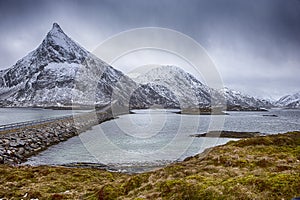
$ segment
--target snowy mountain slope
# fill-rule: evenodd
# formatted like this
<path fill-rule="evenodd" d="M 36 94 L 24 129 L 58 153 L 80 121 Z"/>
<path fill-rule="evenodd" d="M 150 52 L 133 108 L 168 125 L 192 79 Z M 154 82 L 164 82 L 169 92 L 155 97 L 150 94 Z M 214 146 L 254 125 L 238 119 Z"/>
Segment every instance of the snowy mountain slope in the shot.
<path fill-rule="evenodd" d="M 52 28 L 38 47 L 23 58 L 10 68 L 0 71 L 0 106 L 60 106 L 106 104 L 113 102 L 120 107 L 145 108 L 158 104 L 164 107 L 174 108 L 205 107 L 211 106 L 213 101 L 221 105 L 225 97 L 227 105 L 237 105 L 247 107 L 266 107 L 268 102 L 257 99 L 226 89 L 220 92 L 210 88 L 199 81 L 194 76 L 175 66 L 163 66 L 157 67 L 136 78 L 137 83 L 121 72 L 115 69 L 98 58 L 86 50 L 75 42 L 65 34 L 58 24 L 54 23 Z"/>
<path fill-rule="evenodd" d="M 159 105 L 164 108 L 179 108 L 180 106 L 179 102 L 177 98 L 173 92 L 166 87 L 165 87 L 161 85 L 157 85 L 153 83 L 149 83 L 145 84 L 139 85 L 139 87 L 135 90 L 131 96 L 130 101 L 130 109 L 148 108 L 151 106 L 155 106 Z"/>
<path fill-rule="evenodd" d="M 247 108 L 260 108 L 262 107 L 267 108 L 273 105 L 268 101 L 241 94 L 242 93 L 225 88 L 222 90 L 218 91 L 214 89 L 210 88 L 202 83 L 198 80 L 192 75 L 177 67 L 173 66 L 157 66 L 144 74 L 137 77 L 135 80 L 140 83 L 144 83 L 144 84 L 149 82 L 154 84 L 161 85 L 173 92 L 178 99 L 181 107 L 191 107 L 195 106 L 204 107 L 210 106 L 212 102 L 216 105 L 221 105 L 225 104 L 229 107 L 236 106 Z M 157 87 L 156 92 L 163 96 L 167 96 Z"/>
<path fill-rule="evenodd" d="M 225 87 L 225 88 L 219 91 L 224 97 L 226 99 L 228 107 L 233 106 L 249 107 L 258 108 L 269 108 L 273 106 L 272 103 L 271 103 L 267 100 L 262 99 L 253 97 L 248 95 L 243 94 L 240 92 L 229 89 Z"/>
<path fill-rule="evenodd" d="M 118 80 L 122 79 L 126 83 L 126 87 L 136 85 L 133 81 L 121 72 L 116 70 L 86 50 L 75 42 L 64 33 L 58 24 L 54 23 L 52 28 L 48 33 L 43 41 L 36 49 L 20 60 L 15 65 L 8 69 L 0 71 L 0 97 L 2 105 L 7 106 L 52 106 L 78 104 L 92 104 L 97 103 L 104 104 L 109 103 L 113 88 L 120 93 L 120 98 L 128 95 L 124 91 L 124 84 L 120 84 Z"/>
<path fill-rule="evenodd" d="M 298 92 L 296 93 L 291 95 L 287 95 L 279 99 L 275 104 L 280 107 L 293 108 L 300 108 L 300 92 Z"/>
<path fill-rule="evenodd" d="M 155 85 L 159 85 L 172 91 L 177 98 L 179 102 L 181 107 L 205 107 L 210 105 L 211 101 L 210 88 L 203 84 L 192 75 L 177 67 L 173 66 L 161 66 L 153 68 L 146 73 L 139 76 L 134 80 L 139 83 L 144 84 L 151 83 Z M 158 88 L 154 88 L 158 93 L 167 98 L 166 94 Z"/>

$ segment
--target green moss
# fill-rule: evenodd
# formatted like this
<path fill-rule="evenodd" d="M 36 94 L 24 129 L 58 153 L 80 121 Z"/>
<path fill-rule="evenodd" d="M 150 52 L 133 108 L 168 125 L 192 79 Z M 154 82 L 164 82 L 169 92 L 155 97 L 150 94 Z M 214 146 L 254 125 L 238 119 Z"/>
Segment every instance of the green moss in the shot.
<path fill-rule="evenodd" d="M 98 195 L 99 199 L 112 200 L 113 200 L 122 195 L 123 195 L 123 193 L 122 189 L 113 185 L 109 184 L 107 185 L 105 185 L 98 193 Z"/>
<path fill-rule="evenodd" d="M 295 157 L 297 160 L 300 160 L 300 145 L 291 150 L 291 152 Z"/>
<path fill-rule="evenodd" d="M 299 174 L 285 174 L 281 173 L 281 174 L 272 173 L 268 174 L 268 173 L 261 176 L 256 176 L 252 174 L 242 177 L 232 178 L 222 183 L 228 189 L 226 193 L 230 194 L 236 192 L 236 188 L 235 186 L 239 185 L 243 187 L 249 188 L 250 187 L 252 191 L 256 194 L 260 194 L 267 193 L 270 199 L 277 199 L 284 198 L 290 199 L 294 196 L 299 195 L 300 182 Z"/>
<path fill-rule="evenodd" d="M 144 183 L 147 183 L 148 182 L 149 174 L 139 174 L 141 175 L 134 176 L 129 178 L 122 186 L 122 188 L 125 194 L 128 194 L 129 192 L 138 188 Z"/>
<path fill-rule="evenodd" d="M 189 197 L 191 186 L 189 183 L 183 180 L 179 179 L 174 179 L 176 180 L 170 180 L 164 181 L 159 184 L 159 190 L 161 193 L 161 197 L 163 197 L 169 199 L 186 199 Z"/>

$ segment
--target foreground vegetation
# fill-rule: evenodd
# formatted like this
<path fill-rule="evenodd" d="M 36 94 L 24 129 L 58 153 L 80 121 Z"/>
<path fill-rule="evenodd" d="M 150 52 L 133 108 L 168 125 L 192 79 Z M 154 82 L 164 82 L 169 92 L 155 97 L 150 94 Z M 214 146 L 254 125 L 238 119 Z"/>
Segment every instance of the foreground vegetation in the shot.
<path fill-rule="evenodd" d="M 157 171 L 133 175 L 107 172 L 103 170 L 41 166 L 37 167 L 21 166 L 23 167 L 0 166 L 0 198 L 13 199 L 30 199 L 34 198 L 43 199 L 144 199 L 247 199 L 290 199 L 300 195 L 300 132 L 290 132 L 290 133 L 261 137 L 257 137 L 230 142 L 225 145 L 215 147 L 199 155 L 187 159 L 183 162 L 171 165 Z"/>

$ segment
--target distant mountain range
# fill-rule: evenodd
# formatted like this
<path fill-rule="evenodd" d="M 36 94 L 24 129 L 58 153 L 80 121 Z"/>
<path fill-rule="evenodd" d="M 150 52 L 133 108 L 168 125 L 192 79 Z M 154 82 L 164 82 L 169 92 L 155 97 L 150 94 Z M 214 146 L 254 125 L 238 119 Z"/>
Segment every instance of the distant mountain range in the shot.
<path fill-rule="evenodd" d="M 167 88 L 173 92 L 179 102 L 181 107 L 193 107 L 197 106 L 204 107 L 208 107 L 212 105 L 218 106 L 219 105 L 226 104 L 229 109 L 246 110 L 254 110 L 260 108 L 269 108 L 273 106 L 269 101 L 257 98 L 252 97 L 247 95 L 243 95 L 242 93 L 225 88 L 221 90 L 216 90 L 205 85 L 192 75 L 177 67 L 173 66 L 158 66 L 139 76 L 134 80 L 139 83 L 144 84 L 161 85 Z M 161 91 L 159 87 L 154 90 L 162 96 L 166 96 L 165 90 Z"/>
<path fill-rule="evenodd" d="M 0 71 L 0 106 L 32 107 L 36 106 L 41 107 L 49 107 L 53 106 L 57 107 L 91 105 L 105 105 L 114 101 L 118 105 L 133 108 L 148 108 L 152 106 L 159 105 L 165 108 L 207 107 L 225 104 L 230 108 L 245 109 L 269 108 L 275 106 L 266 100 L 256 98 L 225 88 L 219 91 L 206 86 L 189 73 L 176 66 L 160 66 L 149 71 L 133 80 L 121 72 L 115 69 L 82 47 L 65 34 L 58 24 L 54 23 L 52 28 L 38 47 L 11 67 Z M 285 107 L 292 107 L 299 108 L 300 93 L 288 96 L 280 99 L 275 105 Z"/>
<path fill-rule="evenodd" d="M 276 102 L 275 101 L 275 105 L 279 107 L 290 108 L 300 108 L 300 92 L 290 95 L 287 95 L 281 98 Z"/>

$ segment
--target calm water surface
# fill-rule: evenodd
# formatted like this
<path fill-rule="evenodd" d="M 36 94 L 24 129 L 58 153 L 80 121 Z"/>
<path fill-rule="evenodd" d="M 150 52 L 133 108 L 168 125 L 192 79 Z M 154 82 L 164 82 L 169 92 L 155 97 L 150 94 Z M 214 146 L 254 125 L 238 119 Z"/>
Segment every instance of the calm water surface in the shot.
<path fill-rule="evenodd" d="M 279 133 L 296 130 L 300 130 L 300 110 L 283 110 L 275 109 L 268 112 L 228 112 L 230 115 L 222 116 L 211 116 L 181 115 L 163 110 L 140 110 L 135 112 L 137 114 L 123 115 L 114 120 L 108 121 L 94 127 L 79 136 L 71 138 L 67 141 L 51 147 L 45 151 L 29 159 L 25 164 L 38 165 L 49 164 L 49 165 L 73 163 L 74 162 L 86 162 L 107 164 L 119 169 L 126 170 L 140 171 L 147 170 L 149 166 L 154 166 L 180 160 L 201 152 L 207 148 L 225 143 L 233 139 L 223 138 L 198 138 L 190 137 L 191 134 L 207 132 L 209 130 L 255 131 L 268 134 Z M 276 117 L 270 115 L 276 115 Z"/>
<path fill-rule="evenodd" d="M 0 125 L 2 125 L 20 122 L 36 120 L 45 119 L 55 117 L 59 117 L 63 116 L 70 115 L 82 112 L 86 112 L 81 110 L 76 111 L 68 110 L 53 110 L 49 109 L 33 108 L 0 108 Z"/>

